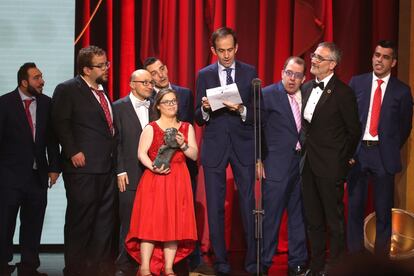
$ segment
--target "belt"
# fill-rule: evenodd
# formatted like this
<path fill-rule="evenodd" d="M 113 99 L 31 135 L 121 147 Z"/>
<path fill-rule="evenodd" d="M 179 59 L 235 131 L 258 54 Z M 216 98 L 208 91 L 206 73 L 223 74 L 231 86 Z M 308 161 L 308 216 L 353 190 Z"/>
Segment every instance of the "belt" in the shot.
<path fill-rule="evenodd" d="M 362 139 L 362 144 L 368 147 L 375 146 L 379 145 L 380 142 L 379 141 L 363 140 Z"/>

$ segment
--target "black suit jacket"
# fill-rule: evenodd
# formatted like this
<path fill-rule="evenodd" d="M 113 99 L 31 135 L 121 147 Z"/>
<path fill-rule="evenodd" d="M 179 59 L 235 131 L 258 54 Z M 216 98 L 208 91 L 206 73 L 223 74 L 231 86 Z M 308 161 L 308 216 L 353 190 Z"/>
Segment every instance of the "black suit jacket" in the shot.
<path fill-rule="evenodd" d="M 28 177 L 32 175 L 34 160 L 36 162 L 41 181 L 41 185 L 48 186 L 48 172 L 60 172 L 59 163 L 59 147 L 53 133 L 50 117 L 51 100 L 48 96 L 41 94 L 36 97 L 36 134 L 35 141 L 33 141 L 32 133 L 25 112 L 21 98 L 17 89 L 0 97 L 0 186 L 7 187 L 18 187 L 22 185 Z"/>
<path fill-rule="evenodd" d="M 109 128 L 102 108 L 85 81 L 79 76 L 59 84 L 55 89 L 52 101 L 52 116 L 54 128 L 62 148 L 63 172 L 70 173 L 87 173 L 91 174 L 108 173 L 111 169 L 113 165 L 113 158 L 115 154 L 116 145 L 115 138 L 111 133 Z M 75 168 L 72 164 L 71 157 L 79 152 L 83 152 L 86 159 L 86 165 L 81 168 Z"/>
<path fill-rule="evenodd" d="M 314 174 L 320 177 L 345 178 L 350 167 L 347 162 L 353 157 L 356 150 L 361 133 L 361 128 L 358 116 L 358 110 L 355 96 L 351 88 L 333 75 L 327 84 L 316 106 L 311 123 L 304 119 L 302 122 L 302 131 L 301 135 L 303 148 L 305 152 L 304 158 L 306 158 Z M 312 90 L 312 80 L 303 85 L 302 104 L 302 115 Z"/>
<path fill-rule="evenodd" d="M 139 161 L 137 152 L 140 136 L 144 127 L 140 122 L 133 106 L 129 95 L 113 103 L 113 107 L 114 119 L 117 136 L 117 174 L 124 172 L 127 172 L 129 183 L 126 187 L 129 190 L 136 190 L 138 182 L 145 168 Z M 153 105 L 152 99 L 149 111 L 149 122 L 155 120 L 156 114 L 152 109 Z"/>

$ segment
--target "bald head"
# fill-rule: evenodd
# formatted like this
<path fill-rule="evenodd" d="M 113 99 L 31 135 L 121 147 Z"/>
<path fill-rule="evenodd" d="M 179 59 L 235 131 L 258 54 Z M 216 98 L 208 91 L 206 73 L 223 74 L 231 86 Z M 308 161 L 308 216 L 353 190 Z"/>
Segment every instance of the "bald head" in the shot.
<path fill-rule="evenodd" d="M 151 75 L 148 71 L 143 69 L 140 69 L 135 71 L 131 74 L 130 81 L 130 85 L 132 94 L 137 98 L 141 100 L 144 100 L 148 98 L 152 95 L 153 91 L 153 81 Z"/>

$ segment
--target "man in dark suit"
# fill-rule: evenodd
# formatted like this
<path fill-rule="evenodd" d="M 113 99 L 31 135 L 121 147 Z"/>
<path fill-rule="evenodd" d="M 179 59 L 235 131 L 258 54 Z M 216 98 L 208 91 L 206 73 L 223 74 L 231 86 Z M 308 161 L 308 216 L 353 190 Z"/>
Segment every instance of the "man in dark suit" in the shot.
<path fill-rule="evenodd" d="M 390 251 L 390 244 L 392 228 L 391 220 L 394 192 L 394 178 L 396 173 L 400 172 L 402 168 L 400 150 L 410 134 L 412 125 L 413 104 L 410 87 L 391 75 L 391 69 L 397 64 L 397 47 L 392 41 L 380 41 L 376 47 L 372 59 L 373 72 L 353 77 L 349 83 L 357 98 L 359 113 L 359 118 L 363 128 L 363 132 L 355 159 L 355 165 L 349 175 L 348 182 L 349 207 L 348 212 L 348 248 L 351 253 L 358 253 L 364 250 L 363 222 L 367 192 L 367 186 L 368 178 L 372 180 L 374 187 L 374 197 L 376 217 L 376 229 L 375 252 L 380 256 L 388 256 Z"/>
<path fill-rule="evenodd" d="M 107 275 L 113 263 L 111 257 L 114 229 L 115 214 L 114 201 L 115 197 L 114 168 L 114 154 L 116 146 L 110 101 L 104 92 L 102 85 L 108 78 L 108 69 L 111 64 L 107 61 L 106 52 L 95 46 L 90 46 L 80 50 L 77 59 L 78 76 L 60 84 L 56 87 L 53 97 L 52 115 L 54 127 L 62 147 L 63 173 L 67 199 L 64 236 L 65 244 L 65 264 L 64 275 Z"/>
<path fill-rule="evenodd" d="M 351 166 L 350 162 L 355 152 L 361 132 L 355 95 L 350 87 L 343 83 L 334 73 L 334 68 L 339 64 L 341 52 L 333 42 L 321 42 L 311 57 L 311 67 L 310 71 L 316 79 L 303 85 L 303 117 L 301 134 L 304 153 L 302 160 L 302 192 L 305 216 L 307 224 L 308 234 L 311 250 L 310 275 L 320 275 L 340 261 L 345 249 L 344 216 L 343 194 L 345 178 Z M 329 242 L 329 258 L 327 267 L 325 267 L 326 232 L 328 232 Z"/>
<path fill-rule="evenodd" d="M 20 213 L 20 227 L 19 240 L 21 251 L 21 260 L 18 266 L 18 276 L 47 275 L 36 271 L 40 264 L 39 257 L 39 249 L 42 229 L 47 201 L 48 178 L 50 187 L 55 184 L 59 174 L 59 148 L 56 139 L 54 139 L 50 117 L 51 99 L 47 96 L 42 94 L 44 83 L 43 77 L 41 72 L 34 63 L 24 63 L 17 72 L 18 86 L 15 90 L 0 97 L 0 226 L 0 276 L 11 275 L 14 267 L 7 264 L 13 259 L 13 238 L 18 210 Z"/>
<path fill-rule="evenodd" d="M 304 60 L 298 57 L 290 57 L 286 60 L 281 74 L 282 80 L 278 83 L 263 88 L 264 129 L 264 164 L 263 201 L 265 213 L 263 221 L 263 237 L 262 266 L 265 275 L 270 267 L 278 244 L 278 234 L 283 212 L 287 208 L 288 216 L 288 233 L 289 241 L 288 275 L 302 275 L 306 270 L 307 255 L 306 238 L 301 195 L 301 183 L 299 165 L 301 155 L 301 146 L 299 142 L 299 135 L 301 127 L 301 94 L 300 87 L 304 81 L 305 64 Z"/>
<path fill-rule="evenodd" d="M 247 247 L 247 252 L 245 260 L 245 269 L 252 274 L 256 271 L 256 263 L 253 210 L 255 209 L 254 190 L 255 177 L 254 130 L 253 122 L 254 108 L 254 96 L 251 82 L 257 75 L 255 67 L 235 60 L 235 55 L 238 49 L 237 38 L 232 29 L 224 27 L 213 32 L 211 40 L 211 52 L 218 57 L 218 62 L 205 67 L 199 71 L 197 82 L 197 106 L 195 112 L 195 120 L 198 125 L 205 125 L 201 154 L 201 162 L 204 170 L 210 240 L 215 254 L 215 269 L 218 275 L 228 275 L 230 271 L 225 245 L 224 226 L 224 208 L 226 185 L 226 165 L 231 165 L 239 193 L 239 200 Z M 225 107 L 212 112 L 206 93 L 207 89 L 226 85 L 234 82 L 236 83 L 243 103 L 223 102 Z"/>
<path fill-rule="evenodd" d="M 149 122 L 154 120 L 156 115 L 152 110 L 152 103 L 149 99 L 153 91 L 153 81 L 149 72 L 145 70 L 141 69 L 133 72 L 130 79 L 131 94 L 115 102 L 113 106 L 115 127 L 117 131 L 117 178 L 119 193 L 119 216 L 121 225 L 119 243 L 119 254 L 115 262 L 117 269 L 115 273 L 116 276 L 129 275 L 136 275 L 137 265 L 135 261 L 130 257 L 125 248 L 125 239 L 129 230 L 131 214 L 138 182 L 144 170 L 144 166 L 140 164 L 137 153 L 140 136 L 143 129 Z"/>

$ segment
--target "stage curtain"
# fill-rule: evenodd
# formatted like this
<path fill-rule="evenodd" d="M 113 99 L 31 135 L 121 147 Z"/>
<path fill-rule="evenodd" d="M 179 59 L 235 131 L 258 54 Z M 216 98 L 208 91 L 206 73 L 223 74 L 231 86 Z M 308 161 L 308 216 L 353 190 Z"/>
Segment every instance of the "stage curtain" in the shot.
<path fill-rule="evenodd" d="M 245 62 L 255 65 L 264 86 L 280 80 L 282 66 L 286 58 L 293 54 L 302 55 L 309 66 L 309 55 L 315 48 L 317 43 L 324 40 L 336 42 L 343 51 L 343 59 L 337 70 L 338 75 L 346 82 L 354 75 L 371 70 L 371 58 L 374 45 L 380 39 L 391 39 L 397 42 L 398 28 L 398 1 L 389 0 L 377 1 L 371 0 L 365 1 L 353 0 L 343 1 L 321 0 L 297 0 L 283 1 L 263 0 L 257 1 L 241 0 L 124 0 L 118 1 L 104 0 L 79 43 L 75 45 L 75 52 L 85 45 L 94 44 L 106 49 L 112 65 L 110 71 L 110 80 L 108 84 L 111 99 L 115 100 L 127 94 L 129 77 L 132 71 L 140 67 L 144 59 L 149 56 L 156 56 L 163 60 L 168 67 L 171 82 L 194 89 L 198 70 L 217 60 L 211 55 L 209 38 L 212 32 L 219 27 L 226 25 L 235 29 L 238 35 L 239 49 L 236 57 Z M 238 250 L 244 247 L 238 213 L 236 191 L 230 169 L 227 180 L 226 219 L 227 248 Z M 207 220 L 202 169 L 200 168 L 196 207 L 199 233 L 203 251 L 208 251 L 209 247 Z M 76 36 L 81 30 L 99 1 L 95 0 L 76 0 Z M 284 218 L 280 238 L 279 251 L 287 251 L 286 217 Z M 204 129 L 196 127 L 197 140 L 200 146 Z"/>

